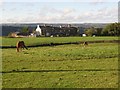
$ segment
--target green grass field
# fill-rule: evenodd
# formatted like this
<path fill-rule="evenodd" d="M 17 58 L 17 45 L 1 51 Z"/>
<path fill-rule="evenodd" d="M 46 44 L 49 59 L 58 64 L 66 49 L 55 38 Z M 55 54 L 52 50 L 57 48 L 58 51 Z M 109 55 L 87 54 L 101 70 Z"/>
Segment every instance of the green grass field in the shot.
<path fill-rule="evenodd" d="M 1 41 L 2 39 L 2 44 L 0 44 L 0 45 L 5 46 L 15 46 L 17 41 L 21 40 L 25 41 L 26 45 L 31 45 L 29 46 L 34 45 L 44 44 L 55 43 L 59 43 L 74 42 L 89 41 L 93 41 L 106 40 L 118 40 L 118 37 L 50 37 L 52 38 L 48 37 L 42 37 L 34 38 L 36 37 L 31 38 L 33 37 L 29 38 L 4 38 L 0 37 Z"/>
<path fill-rule="evenodd" d="M 63 45 L 59 46 L 43 47 L 29 48 L 29 50 L 24 50 L 21 52 L 17 53 L 15 48 L 3 49 L 2 50 L 2 62 L 3 80 L 3 88 L 117 88 L 118 86 L 118 44 L 116 43 L 95 43 L 93 44 L 89 44 L 88 46 L 84 47 L 84 46 L 80 44 L 76 45 L 70 44 L 72 45 Z M 57 41 L 61 40 L 60 42 L 69 41 L 61 38 L 49 38 L 48 41 L 41 40 L 43 39 L 47 40 L 48 39 L 42 38 L 29 38 L 31 39 L 24 38 L 25 41 L 26 39 L 27 44 L 35 42 L 46 43 L 55 41 L 57 39 Z M 70 39 L 73 40 L 89 40 L 94 40 L 93 37 L 89 38 L 85 37 L 87 39 L 83 39 L 76 37 Z M 4 37 L 3 40 L 3 45 L 8 45 L 10 44 L 6 39 L 4 42 Z M 18 40 L 14 38 L 10 39 L 7 39 L 11 41 Z M 101 41 L 102 36 L 96 39 Z M 117 39 L 116 37 L 112 37 L 112 39 Z M 13 41 L 12 43 L 11 45 L 15 45 Z M 105 37 L 107 38 L 105 40 L 110 38 Z M 39 41 L 35 41 L 33 40 L 38 40 Z"/>

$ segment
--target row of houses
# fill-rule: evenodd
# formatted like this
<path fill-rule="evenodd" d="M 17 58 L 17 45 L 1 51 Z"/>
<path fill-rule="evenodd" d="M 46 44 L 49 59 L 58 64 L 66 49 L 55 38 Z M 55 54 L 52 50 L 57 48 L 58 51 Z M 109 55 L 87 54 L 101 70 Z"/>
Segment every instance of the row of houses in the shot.
<path fill-rule="evenodd" d="M 24 33 L 20 33 L 18 32 L 14 33 L 14 37 L 15 35 L 16 37 L 21 35 L 22 36 L 37 37 L 41 36 L 50 37 L 54 37 L 69 36 L 78 36 L 83 34 L 84 32 L 84 28 L 80 27 L 72 27 L 71 25 L 65 26 L 61 26 L 57 27 L 49 26 L 44 25 L 44 26 L 37 25 L 37 26 L 34 31 L 35 32 L 30 32 L 26 34 Z"/>
<path fill-rule="evenodd" d="M 47 27 L 41 26 L 41 30 L 43 35 L 48 36 L 52 36 L 50 35 L 57 36 L 76 36 L 78 33 L 78 29 L 75 27 L 60 27 L 62 26 L 58 27 L 46 26 Z"/>

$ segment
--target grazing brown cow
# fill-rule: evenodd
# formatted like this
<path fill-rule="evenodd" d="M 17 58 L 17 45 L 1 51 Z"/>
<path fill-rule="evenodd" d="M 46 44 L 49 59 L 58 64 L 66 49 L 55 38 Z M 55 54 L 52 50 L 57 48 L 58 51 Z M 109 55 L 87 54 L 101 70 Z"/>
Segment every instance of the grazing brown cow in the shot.
<path fill-rule="evenodd" d="M 25 45 L 24 41 L 18 41 L 16 45 L 17 51 L 18 53 L 20 48 L 22 51 L 22 48 L 24 48 L 28 49 Z"/>
<path fill-rule="evenodd" d="M 84 42 L 83 45 L 86 46 L 88 45 L 88 42 Z"/>

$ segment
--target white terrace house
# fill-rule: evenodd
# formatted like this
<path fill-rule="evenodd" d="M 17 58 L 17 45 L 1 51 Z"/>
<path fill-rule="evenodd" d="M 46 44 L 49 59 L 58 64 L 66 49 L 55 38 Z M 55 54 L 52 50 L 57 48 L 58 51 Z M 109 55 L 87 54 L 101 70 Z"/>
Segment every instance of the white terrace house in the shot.
<path fill-rule="evenodd" d="M 37 25 L 36 32 L 36 36 L 41 36 L 42 34 L 41 27 L 40 29 L 39 25 Z"/>

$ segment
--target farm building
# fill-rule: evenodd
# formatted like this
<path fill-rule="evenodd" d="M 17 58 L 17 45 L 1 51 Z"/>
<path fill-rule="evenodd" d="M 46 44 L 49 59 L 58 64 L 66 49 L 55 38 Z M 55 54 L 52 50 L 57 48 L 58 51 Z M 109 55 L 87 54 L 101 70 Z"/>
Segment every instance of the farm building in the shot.
<path fill-rule="evenodd" d="M 67 27 L 63 27 L 60 25 L 59 27 L 47 26 L 40 26 L 41 28 L 42 34 L 45 36 L 52 36 L 50 35 L 55 36 L 75 36 L 79 35 L 78 28 L 69 26 Z"/>

